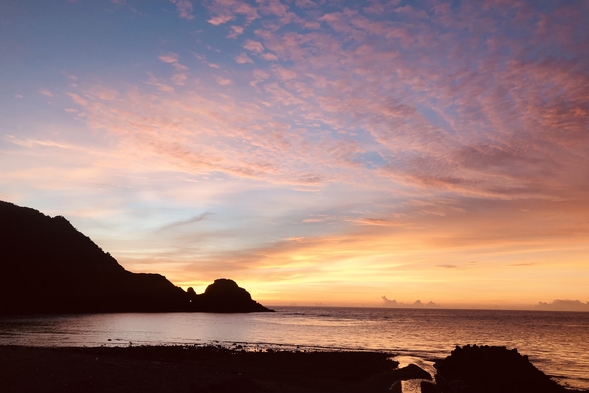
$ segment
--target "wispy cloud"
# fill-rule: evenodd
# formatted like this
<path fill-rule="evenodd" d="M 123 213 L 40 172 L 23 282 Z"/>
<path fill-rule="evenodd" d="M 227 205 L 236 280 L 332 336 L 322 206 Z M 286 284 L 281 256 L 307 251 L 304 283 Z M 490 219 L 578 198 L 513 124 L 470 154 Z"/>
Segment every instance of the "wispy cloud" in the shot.
<path fill-rule="evenodd" d="M 210 212 L 205 212 L 198 215 L 190 218 L 186 220 L 177 221 L 163 226 L 158 230 L 160 231 L 165 231 L 181 227 L 189 226 L 193 224 L 201 221 L 211 214 Z"/>
<path fill-rule="evenodd" d="M 173 52 L 162 55 L 160 55 L 159 58 L 162 61 L 166 63 L 176 63 L 178 60 L 178 55 L 175 53 L 171 53 Z"/>
<path fill-rule="evenodd" d="M 39 92 L 41 94 L 48 97 L 54 97 L 54 94 L 50 91 L 46 89 L 40 89 Z"/>

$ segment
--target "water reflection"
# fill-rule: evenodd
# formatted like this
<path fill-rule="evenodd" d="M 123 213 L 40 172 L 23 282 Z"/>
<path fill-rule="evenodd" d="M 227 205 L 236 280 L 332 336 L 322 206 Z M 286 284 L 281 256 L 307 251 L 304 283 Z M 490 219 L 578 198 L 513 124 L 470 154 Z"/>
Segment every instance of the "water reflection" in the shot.
<path fill-rule="evenodd" d="M 439 357 L 448 355 L 455 345 L 474 344 L 501 345 L 518 348 L 520 353 L 527 354 L 537 367 L 552 375 L 567 375 L 559 382 L 569 382 L 572 386 L 589 388 L 589 381 L 583 378 L 589 374 L 589 313 L 520 312 L 516 311 L 433 310 L 276 307 L 277 313 L 239 314 L 175 313 L 171 314 L 103 314 L 68 316 L 0 318 L 0 344 L 75 346 L 126 345 L 130 342 L 137 344 L 196 344 L 216 341 L 227 343 L 250 343 L 262 345 L 387 350 L 402 354 L 426 357 Z"/>

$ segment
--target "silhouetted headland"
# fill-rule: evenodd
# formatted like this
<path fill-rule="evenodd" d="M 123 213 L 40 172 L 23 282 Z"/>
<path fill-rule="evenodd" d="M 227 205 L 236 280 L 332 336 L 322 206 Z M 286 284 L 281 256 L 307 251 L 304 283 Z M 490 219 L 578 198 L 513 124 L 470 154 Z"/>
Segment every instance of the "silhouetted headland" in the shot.
<path fill-rule="evenodd" d="M 191 287 L 186 291 L 176 286 L 160 274 L 134 273 L 125 270 L 109 253 L 105 252 L 89 238 L 78 231 L 62 216 L 50 217 L 30 208 L 22 207 L 0 200 L 0 315 L 7 314 L 128 312 L 259 312 L 272 311 L 253 300 L 248 292 L 231 280 L 219 279 L 209 286 L 204 294 L 197 295 Z"/>

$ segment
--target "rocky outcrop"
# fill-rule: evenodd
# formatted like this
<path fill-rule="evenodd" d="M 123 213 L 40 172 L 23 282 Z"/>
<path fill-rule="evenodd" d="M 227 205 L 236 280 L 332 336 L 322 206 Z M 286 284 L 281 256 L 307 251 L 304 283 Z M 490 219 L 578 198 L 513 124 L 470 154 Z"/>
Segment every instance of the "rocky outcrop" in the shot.
<path fill-rule="evenodd" d="M 109 254 L 96 245 L 92 240 L 75 229 L 68 220 L 61 216 L 49 217 L 36 210 L 0 201 L 0 315 L 13 314 L 82 313 L 115 312 L 163 312 L 186 311 L 237 312 L 268 311 L 268 309 L 251 300 L 251 296 L 243 289 L 235 290 L 213 289 L 211 294 L 198 295 L 186 292 L 158 274 L 138 274 L 127 271 Z"/>
<path fill-rule="evenodd" d="M 441 393 L 457 392 L 472 393 L 490 393 L 494 392 L 511 393 L 560 393 L 568 391 L 555 382 L 529 362 L 528 357 L 518 353 L 517 349 L 509 350 L 505 347 L 468 345 L 463 347 L 456 347 L 449 356 L 442 360 L 437 361 L 434 366 L 437 371 L 435 378 L 436 386 L 422 381 L 422 392 Z"/>
<path fill-rule="evenodd" d="M 203 294 L 197 295 L 192 288 L 188 289 L 192 311 L 228 313 L 257 312 L 265 312 L 272 311 L 252 299 L 250 294 L 245 289 L 238 286 L 233 280 L 221 278 L 214 281 L 214 283 L 208 286 Z"/>

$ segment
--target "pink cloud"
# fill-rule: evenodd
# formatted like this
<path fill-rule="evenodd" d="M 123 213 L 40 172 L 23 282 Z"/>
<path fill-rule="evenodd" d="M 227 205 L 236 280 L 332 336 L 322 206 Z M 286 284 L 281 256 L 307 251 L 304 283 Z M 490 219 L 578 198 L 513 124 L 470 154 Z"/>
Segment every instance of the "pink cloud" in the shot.
<path fill-rule="evenodd" d="M 234 19 L 234 17 L 232 15 L 228 14 L 224 15 L 219 15 L 215 16 L 208 20 L 208 22 L 212 24 L 217 26 L 228 22 Z"/>
<path fill-rule="evenodd" d="M 297 7 L 302 8 L 316 8 L 320 7 L 316 3 L 311 0 L 295 0 L 295 3 Z"/>
<path fill-rule="evenodd" d="M 282 80 L 291 80 L 297 77 L 297 73 L 295 71 L 278 66 L 274 67 L 274 71 L 277 76 Z"/>
<path fill-rule="evenodd" d="M 568 195 L 582 195 L 586 193 L 581 180 L 587 171 L 578 169 L 581 158 L 587 153 L 586 124 L 589 96 L 583 62 L 556 58 L 538 62 L 525 61 L 521 47 L 539 44 L 539 34 L 552 44 L 571 39 L 568 32 L 549 38 L 539 33 L 535 17 L 528 25 L 516 25 L 529 44 L 510 38 L 511 33 L 497 28 L 494 12 L 510 15 L 507 4 L 495 4 L 488 12 L 465 4 L 451 13 L 440 4 L 427 21 L 413 18 L 423 9 L 405 6 L 394 21 L 369 19 L 367 10 L 346 10 L 321 16 L 321 29 L 310 31 L 274 30 L 275 26 L 263 24 L 255 32 L 257 39 L 246 39 L 242 46 L 250 53 L 236 54 L 235 61 L 240 64 L 252 63 L 253 54 L 267 60 L 281 60 L 286 66 L 272 65 L 272 76 L 265 70 L 254 69 L 248 90 L 240 90 L 239 77 L 216 76 L 210 78 L 230 94 L 246 95 L 259 108 L 277 113 L 265 116 L 268 126 L 277 128 L 259 140 L 240 130 L 240 137 L 265 150 L 269 143 L 298 155 L 312 144 L 305 139 L 321 131 L 322 150 L 342 171 L 331 170 L 332 166 L 310 158 L 294 170 L 288 170 L 271 160 L 266 162 L 259 151 L 251 155 L 260 158 L 256 165 L 226 165 L 224 170 L 242 176 L 281 176 L 301 185 L 324 184 L 335 178 L 363 176 L 368 173 L 384 181 L 429 192 L 447 192 L 469 197 L 497 199 L 564 197 L 559 190 L 567 190 Z M 161 92 L 177 94 L 171 86 L 182 86 L 187 80 L 186 70 L 177 69 L 178 74 L 168 80 L 152 77 L 148 82 Z M 288 15 L 289 11 L 284 3 L 263 2 L 258 10 L 264 19 Z M 382 162 L 373 169 L 366 169 L 360 156 L 364 150 L 381 152 Z M 228 15 L 235 17 L 240 1 L 213 2 L 210 7 L 231 11 Z M 545 23 L 551 29 L 561 23 L 551 16 Z M 162 55 L 161 60 L 177 65 L 177 57 Z M 429 209 L 425 215 L 448 214 L 443 210 Z M 352 137 L 359 137 L 367 145 L 351 143 Z M 258 123 L 248 125 L 257 132 L 264 127 Z M 180 156 L 181 148 L 170 148 L 171 152 Z M 306 130 L 295 138 L 295 129 Z M 562 50 L 583 50 L 556 46 Z M 376 8 L 389 5 L 373 3 Z M 201 55 L 201 61 L 212 65 Z"/>
<path fill-rule="evenodd" d="M 235 26 L 231 26 L 231 33 L 226 37 L 229 38 L 235 38 L 243 33 L 244 29 L 243 27 L 233 25 Z"/>
<path fill-rule="evenodd" d="M 213 15 L 208 21 L 210 23 L 216 26 L 223 24 L 235 19 L 237 15 L 244 15 L 246 19 L 246 25 L 249 25 L 251 22 L 259 17 L 257 10 L 245 1 L 237 0 L 213 0 L 205 5 Z M 241 34 L 234 30 L 232 34 L 238 35 Z"/>
<path fill-rule="evenodd" d="M 278 59 L 278 58 L 275 54 L 265 52 L 267 53 L 263 53 L 259 56 L 263 59 L 269 61 L 277 61 Z"/>
<path fill-rule="evenodd" d="M 180 18 L 186 19 L 188 20 L 192 20 L 194 19 L 194 15 L 192 15 L 193 10 L 193 6 L 190 0 L 169 0 L 175 5 L 176 5 Z"/>
<path fill-rule="evenodd" d="M 287 15 L 288 11 L 288 7 L 279 0 L 261 0 L 258 1 L 260 9 L 263 13 L 277 15 L 275 16 L 281 17 Z"/>
<path fill-rule="evenodd" d="M 171 86 L 167 84 L 160 82 L 160 80 L 150 73 L 148 73 L 148 80 L 146 83 L 157 87 L 158 90 L 162 92 L 173 93 L 175 89 Z"/>
<path fill-rule="evenodd" d="M 243 48 L 250 51 L 257 53 L 261 53 L 265 50 L 264 49 L 263 45 L 259 42 L 249 39 L 243 44 Z"/>
<path fill-rule="evenodd" d="M 88 93 L 104 101 L 111 101 L 115 99 L 118 95 L 118 92 L 112 89 L 107 88 L 100 86 L 96 86 Z"/>
<path fill-rule="evenodd" d="M 423 10 L 415 10 L 412 6 L 408 5 L 400 7 L 399 7 L 394 10 L 395 12 L 400 13 L 404 13 L 414 18 L 421 19 L 427 19 L 428 17 L 427 13 Z"/>
<path fill-rule="evenodd" d="M 228 86 L 233 84 L 233 82 L 231 79 L 225 78 L 221 76 L 217 76 L 215 79 L 219 85 L 224 86 Z"/>
<path fill-rule="evenodd" d="M 82 106 L 86 106 L 88 103 L 88 101 L 77 94 L 73 93 L 67 93 L 67 95 L 69 95 L 75 103 Z"/>
<path fill-rule="evenodd" d="M 245 53 L 240 53 L 235 59 L 238 64 L 254 63 L 253 62 L 253 60 Z"/>
<path fill-rule="evenodd" d="M 170 53 L 162 55 L 161 54 L 158 58 L 162 61 L 166 63 L 176 63 L 178 60 L 178 55 L 175 53 L 170 52 Z"/>
<path fill-rule="evenodd" d="M 176 73 L 176 74 L 172 76 L 171 81 L 176 85 L 180 86 L 184 86 L 186 82 L 187 78 L 187 75 L 182 73 Z"/>
<path fill-rule="evenodd" d="M 46 89 L 40 89 L 39 92 L 41 94 L 48 97 L 54 97 L 54 94 L 50 91 Z"/>

